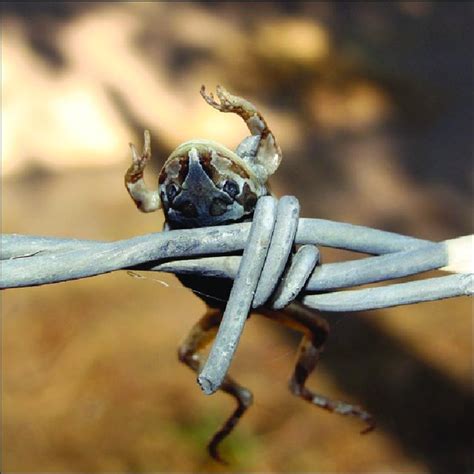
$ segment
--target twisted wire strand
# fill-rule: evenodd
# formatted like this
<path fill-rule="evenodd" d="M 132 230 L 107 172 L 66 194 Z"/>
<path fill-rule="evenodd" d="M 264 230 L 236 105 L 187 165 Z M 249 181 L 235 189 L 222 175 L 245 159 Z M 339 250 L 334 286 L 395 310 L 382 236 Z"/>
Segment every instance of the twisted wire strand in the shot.
<path fill-rule="evenodd" d="M 277 208 L 275 199 L 267 195 L 258 201 L 249 236 L 243 255 L 239 262 L 232 290 L 217 334 L 207 360 L 197 380 L 205 394 L 211 394 L 220 388 L 227 373 L 241 336 L 250 307 L 257 308 L 266 304 L 275 309 L 283 308 L 292 302 L 309 281 L 306 290 L 321 290 L 327 280 L 327 270 L 322 266 L 315 270 L 319 255 L 317 248 L 311 245 L 304 245 L 287 266 L 298 226 L 299 206 L 297 199 L 291 196 L 285 196 L 279 202 Z M 451 277 L 396 285 L 387 288 L 374 288 L 349 292 L 345 291 L 328 295 L 307 295 L 301 301 L 310 307 L 334 311 L 334 297 L 338 298 L 337 307 L 360 309 L 384 307 L 398 301 L 405 304 L 415 301 L 425 301 L 443 297 L 459 290 L 468 291 L 472 284 L 467 275 L 455 275 Z M 444 266 L 449 260 L 447 245 L 430 243 L 416 249 L 364 259 L 358 262 L 347 262 L 330 266 L 333 288 L 341 288 L 367 282 L 376 282 L 387 278 L 387 268 L 391 279 Z M 399 292 L 404 295 L 400 301 Z M 360 278 L 361 272 L 366 280 Z M 443 280 L 439 286 L 437 280 Z"/>
<path fill-rule="evenodd" d="M 251 307 L 256 308 L 264 305 L 276 309 L 284 308 L 296 298 L 309 307 L 325 311 L 359 311 L 473 294 L 472 264 L 465 264 L 467 251 L 472 245 L 472 235 L 438 243 L 364 227 L 318 219 L 299 219 L 299 203 L 295 197 L 285 195 L 278 203 L 272 196 L 259 199 L 252 222 L 213 227 L 155 233 L 114 242 L 15 235 L 1 235 L 0 289 L 40 285 L 88 277 L 122 269 L 161 271 L 176 273 L 196 273 L 206 277 L 234 278 L 234 283 L 216 339 L 198 380 L 204 392 L 211 395 L 219 388 L 229 368 Z M 443 268 L 464 273 L 380 287 L 341 291 L 332 291 L 365 284 L 379 282 Z M 316 245 L 339 248 L 374 255 L 357 260 L 318 265 L 319 251 Z M 243 256 L 221 255 L 243 250 Z M 292 250 L 295 244 L 302 245 L 293 255 Z"/>
<path fill-rule="evenodd" d="M 241 257 L 220 255 L 242 250 L 248 238 L 250 222 L 216 227 L 154 233 L 114 242 L 7 234 L 0 235 L 0 289 L 50 284 L 79 278 L 83 278 L 123 269 L 149 270 L 177 273 L 198 273 L 203 276 L 235 278 Z M 303 292 L 325 291 L 387 280 L 448 266 L 452 263 L 447 242 L 437 243 L 393 233 L 355 225 L 319 219 L 299 218 L 295 239 L 295 243 L 339 248 L 378 256 L 351 261 L 318 265 L 304 288 Z M 467 240 L 467 246 L 472 246 L 472 235 L 453 240 Z M 198 258 L 202 255 L 217 255 L 212 257 Z M 467 293 L 460 289 L 459 295 Z M 198 257 L 190 260 L 185 257 Z M 466 273 L 473 272 L 467 268 Z M 334 311 L 340 310 L 335 306 Z"/>

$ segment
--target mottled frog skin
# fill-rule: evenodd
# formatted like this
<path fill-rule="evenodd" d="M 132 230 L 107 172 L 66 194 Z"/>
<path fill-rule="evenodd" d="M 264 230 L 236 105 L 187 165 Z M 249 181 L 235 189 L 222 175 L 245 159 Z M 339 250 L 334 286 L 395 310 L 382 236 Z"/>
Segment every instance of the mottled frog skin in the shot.
<path fill-rule="evenodd" d="M 162 207 L 169 227 L 173 229 L 209 226 L 239 221 L 252 215 L 258 198 L 269 193 L 265 184 L 269 176 L 275 172 L 281 160 L 281 151 L 273 135 L 262 116 L 251 103 L 242 98 L 231 95 L 223 88 L 218 86 L 217 91 L 220 103 L 216 102 L 212 94 L 207 95 L 203 86 L 200 92 L 206 101 L 221 112 L 232 112 L 242 116 L 252 135 L 244 139 L 234 152 L 223 145 L 209 140 L 196 139 L 188 141 L 178 146 L 167 159 L 159 175 L 158 190 L 148 190 L 143 179 L 143 171 L 151 156 L 150 139 L 149 131 L 145 132 L 144 152 L 140 155 L 131 144 L 133 162 L 125 177 L 125 186 L 139 209 L 145 212 L 151 212 Z"/>
<path fill-rule="evenodd" d="M 251 134 L 242 141 L 235 152 L 218 143 L 209 140 L 195 139 L 179 145 L 167 159 L 159 175 L 157 190 L 147 188 L 143 178 L 143 171 L 151 157 L 150 134 L 145 130 L 143 151 L 140 155 L 131 143 L 132 162 L 125 175 L 125 186 L 136 205 L 142 212 L 151 212 L 163 207 L 166 220 L 165 230 L 218 225 L 235 222 L 251 218 L 258 198 L 269 193 L 267 183 L 268 177 L 275 172 L 281 162 L 281 151 L 272 133 L 260 112 L 247 100 L 230 94 L 223 87 L 217 86 L 218 103 L 211 94 L 207 94 L 203 86 L 200 92 L 205 101 L 219 111 L 235 113 L 244 120 Z M 297 303 L 293 303 L 280 312 L 263 307 L 258 308 L 258 313 L 303 333 L 295 368 L 289 384 L 290 391 L 309 403 L 340 414 L 356 416 L 366 422 L 367 426 L 363 432 L 367 432 L 373 428 L 373 421 L 370 415 L 357 406 L 340 401 L 335 401 L 311 391 L 306 387 L 307 378 L 314 369 L 322 352 L 329 330 L 327 322 L 316 313 Z M 196 373 L 200 373 L 205 361 L 203 350 L 213 339 L 219 326 L 232 284 L 231 280 L 216 278 L 206 278 L 194 275 L 183 275 L 178 278 L 205 301 L 208 309 L 205 314 L 194 326 L 179 348 L 178 358 Z M 236 409 L 212 438 L 208 445 L 208 451 L 215 460 L 223 462 L 218 450 L 219 443 L 229 434 L 252 403 L 253 394 L 230 377 L 226 376 L 220 390 L 234 397 L 237 404 Z"/>

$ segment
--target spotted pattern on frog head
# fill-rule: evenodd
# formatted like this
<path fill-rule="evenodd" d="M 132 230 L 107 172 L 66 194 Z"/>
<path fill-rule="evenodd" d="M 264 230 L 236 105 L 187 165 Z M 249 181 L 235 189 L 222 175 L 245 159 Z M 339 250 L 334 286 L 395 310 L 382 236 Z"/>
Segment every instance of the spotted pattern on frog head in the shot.
<path fill-rule="evenodd" d="M 219 143 L 210 140 L 196 139 L 179 145 L 165 163 L 158 180 L 158 189 L 149 189 L 144 182 L 144 170 L 151 157 L 151 139 L 149 131 L 145 130 L 143 151 L 140 155 L 131 143 L 132 162 L 125 174 L 125 185 L 131 197 L 142 212 L 152 212 L 163 207 L 170 226 L 181 227 L 200 227 L 238 220 L 251 215 L 257 199 L 261 196 L 267 194 L 266 183 L 269 176 L 275 172 L 281 161 L 281 150 L 276 141 L 263 116 L 252 103 L 241 97 L 232 95 L 219 85 L 217 91 L 218 102 L 211 93 L 207 94 L 203 85 L 200 92 L 203 98 L 208 104 L 221 112 L 230 112 L 240 116 L 245 122 L 251 135 L 243 140 L 234 153 Z M 197 161 L 192 165 L 201 172 L 195 171 L 190 179 L 190 155 L 193 149 Z M 204 193 L 190 192 L 191 182 Z M 185 202 L 191 198 L 192 206 Z M 202 177 L 205 173 L 208 178 L 208 182 Z"/>
<path fill-rule="evenodd" d="M 266 193 L 266 187 L 256 184 L 251 178 L 251 173 L 221 150 L 217 151 L 209 147 L 196 145 L 184 149 L 181 154 L 170 157 L 160 174 L 159 185 L 160 196 L 167 221 L 171 228 L 187 228 L 221 224 L 240 220 L 253 212 L 258 196 Z"/>

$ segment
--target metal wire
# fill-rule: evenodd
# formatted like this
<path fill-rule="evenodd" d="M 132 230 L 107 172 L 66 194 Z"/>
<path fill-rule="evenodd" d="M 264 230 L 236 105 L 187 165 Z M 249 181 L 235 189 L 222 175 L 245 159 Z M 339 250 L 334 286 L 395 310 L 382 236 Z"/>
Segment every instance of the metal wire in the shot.
<path fill-rule="evenodd" d="M 261 279 L 261 274 L 270 248 L 275 225 L 277 211 L 275 199 L 267 197 L 260 199 L 256 208 L 253 221 L 249 235 L 249 239 L 239 265 L 239 269 L 234 282 L 219 329 L 206 362 L 198 377 L 198 382 L 205 394 L 212 394 L 220 387 L 228 370 L 235 352 L 253 301 L 257 288 Z"/>
<path fill-rule="evenodd" d="M 224 226 L 155 233 L 114 242 L 28 236 L 12 234 L 1 236 L 0 289 L 40 285 L 88 277 L 118 270 L 129 269 L 199 274 L 203 277 L 232 278 L 234 283 L 221 325 L 207 361 L 197 380 L 206 394 L 214 393 L 220 386 L 227 372 L 241 336 L 250 307 L 265 306 L 276 309 L 283 308 L 296 298 L 309 307 L 326 311 L 360 311 L 473 294 L 473 273 L 466 273 L 378 287 L 346 291 L 332 291 L 355 286 L 394 279 L 453 265 L 453 254 L 459 259 L 459 250 L 455 240 L 437 243 L 360 226 L 318 219 L 299 219 L 299 204 L 295 197 L 284 196 L 277 205 L 276 200 L 270 196 L 259 199 L 252 223 L 243 223 Z M 319 252 L 315 245 L 339 248 L 373 255 L 359 260 L 318 265 Z M 291 250 L 295 244 L 302 245 L 293 256 Z M 227 255 L 243 250 L 243 257 Z"/>
<path fill-rule="evenodd" d="M 243 250 L 250 230 L 250 222 L 224 226 L 154 233 L 114 242 L 4 234 L 0 238 L 0 289 L 49 284 L 97 275 L 117 270 L 129 269 L 162 271 L 176 273 L 198 273 L 205 277 L 235 278 L 241 257 L 220 255 Z M 310 244 L 378 255 L 352 261 L 319 265 L 312 273 L 304 289 L 304 293 L 324 291 L 393 279 L 447 266 L 450 262 L 445 243 L 437 243 L 365 227 L 325 220 L 299 218 L 295 244 Z M 459 296 L 472 293 L 472 288 L 460 288 L 458 295 L 450 292 L 448 296 Z M 333 298 L 337 301 L 342 293 L 327 293 L 326 298 Z M 335 304 L 333 311 L 347 311 L 351 309 L 340 308 Z M 188 257 L 197 257 L 201 255 L 217 255 L 212 257 L 184 259 Z M 442 283 L 438 277 L 432 284 Z M 396 298 L 390 305 L 398 305 Z M 399 304 L 404 304 L 401 294 Z"/>

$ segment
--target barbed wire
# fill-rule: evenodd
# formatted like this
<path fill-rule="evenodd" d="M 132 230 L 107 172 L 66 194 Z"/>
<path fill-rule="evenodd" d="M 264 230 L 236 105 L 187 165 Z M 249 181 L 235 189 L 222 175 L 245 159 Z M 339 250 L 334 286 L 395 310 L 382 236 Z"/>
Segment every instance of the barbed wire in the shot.
<path fill-rule="evenodd" d="M 299 218 L 299 204 L 296 198 L 287 195 L 278 202 L 268 195 L 258 201 L 253 221 L 216 227 L 175 230 L 150 234 L 112 242 L 5 234 L 1 236 L 0 289 L 49 284 L 93 276 L 119 270 L 146 270 L 234 279 L 234 283 L 216 339 L 198 380 L 205 393 L 212 393 L 218 389 L 229 367 L 250 309 L 265 305 L 274 309 L 284 308 L 296 298 L 306 306 L 323 311 L 360 311 L 473 294 L 472 235 L 438 243 L 366 227 L 320 219 Z M 405 277 L 436 269 L 451 271 L 457 274 L 370 288 L 336 291 L 346 288 Z M 320 265 L 318 246 L 338 248 L 370 255 L 361 259 Z M 301 246 L 293 253 L 295 244 Z M 228 255 L 243 252 L 242 255 Z"/>

